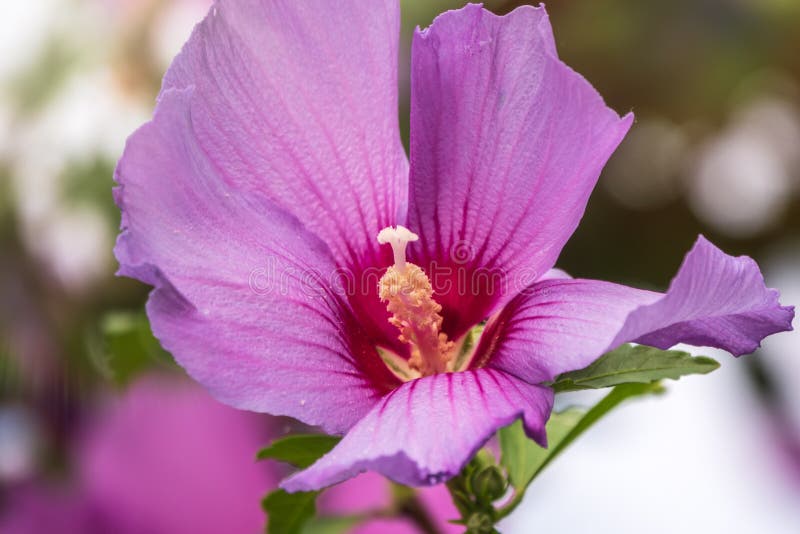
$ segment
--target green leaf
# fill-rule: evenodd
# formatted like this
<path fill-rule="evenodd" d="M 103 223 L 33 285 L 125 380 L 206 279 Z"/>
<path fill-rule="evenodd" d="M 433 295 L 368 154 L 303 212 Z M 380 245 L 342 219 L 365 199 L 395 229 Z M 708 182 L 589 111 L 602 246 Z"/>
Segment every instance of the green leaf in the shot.
<path fill-rule="evenodd" d="M 102 342 L 102 349 L 94 360 L 101 373 L 121 387 L 126 385 L 144 371 L 155 364 L 171 364 L 172 360 L 168 353 L 162 349 L 158 341 L 152 334 L 147 317 L 143 313 L 133 312 L 113 312 L 108 314 L 103 318 L 101 326 Z"/>
<path fill-rule="evenodd" d="M 268 446 L 260 450 L 257 455 L 258 460 L 271 459 L 288 463 L 299 468 L 305 468 L 310 466 L 318 459 L 331 450 L 341 439 L 340 437 L 318 434 L 298 434 L 277 439 Z"/>
<path fill-rule="evenodd" d="M 499 432 L 499 437 L 502 453 L 501 462 L 508 472 L 511 484 L 517 490 L 525 488 L 543 466 L 550 450 L 539 447 L 536 443 L 526 436 L 521 421 L 517 420 L 513 425 L 503 428 Z M 570 431 L 587 414 L 583 409 L 572 408 L 563 412 L 553 413 L 546 427 L 549 445 L 553 447 L 562 441 Z"/>
<path fill-rule="evenodd" d="M 302 534 L 344 534 L 352 531 L 354 527 L 366 519 L 362 516 L 329 516 L 316 518 L 306 524 L 302 530 Z"/>
<path fill-rule="evenodd" d="M 548 448 L 543 449 L 526 436 L 520 421 L 499 430 L 499 437 L 502 454 L 501 463 L 509 473 L 510 482 L 516 491 L 514 499 L 500 511 L 499 517 L 505 517 L 521 502 L 525 489 L 542 471 L 550 462 L 563 452 L 565 448 L 602 417 L 628 398 L 662 393 L 663 389 L 657 382 L 649 384 L 624 384 L 616 387 L 594 406 L 587 411 L 575 408 L 553 414 L 547 424 Z"/>
<path fill-rule="evenodd" d="M 678 379 L 682 376 L 692 374 L 706 374 L 718 368 L 720 363 L 711 358 L 702 356 L 694 357 L 685 352 L 670 350 L 662 350 L 648 346 L 627 344 L 607 353 L 584 369 L 561 374 L 551 386 L 557 392 L 604 388 L 626 383 L 648 383 L 664 379 Z"/>
<path fill-rule="evenodd" d="M 313 517 L 316 511 L 315 502 L 319 492 L 306 492 L 288 493 L 283 490 L 276 490 L 267 495 L 262 501 L 262 507 L 268 516 L 266 534 L 299 534 L 308 521 Z"/>

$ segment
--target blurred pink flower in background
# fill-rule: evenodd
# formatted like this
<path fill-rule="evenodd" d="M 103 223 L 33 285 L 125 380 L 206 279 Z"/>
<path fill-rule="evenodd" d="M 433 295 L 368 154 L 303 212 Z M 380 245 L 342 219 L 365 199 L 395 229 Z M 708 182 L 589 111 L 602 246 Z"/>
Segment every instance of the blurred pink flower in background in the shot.
<path fill-rule="evenodd" d="M 18 534 L 45 532 L 90 533 L 94 532 L 187 534 L 259 532 L 265 518 L 258 502 L 277 481 L 276 470 L 254 461 L 255 451 L 268 440 L 275 420 L 229 409 L 217 403 L 201 390 L 184 381 L 162 378 L 150 378 L 133 386 L 124 397 L 111 401 L 86 426 L 85 432 L 76 440 L 74 479 L 63 487 L 36 485 L 12 494 L 0 532 Z"/>
<path fill-rule="evenodd" d="M 321 495 L 317 503 L 318 511 L 323 515 L 339 515 L 379 513 L 391 504 L 391 489 L 386 479 L 375 473 L 369 472 L 360 475 L 328 490 Z M 463 532 L 463 528 L 448 522 L 460 517 L 445 486 L 439 485 L 418 490 L 421 505 L 428 517 L 442 534 Z M 353 530 L 354 534 L 415 534 L 421 531 L 410 519 L 399 517 L 393 518 L 376 518 L 359 525 Z"/>
<path fill-rule="evenodd" d="M 73 451 L 74 471 L 67 481 L 59 483 L 39 481 L 21 485 L 12 491 L 0 515 L 0 531 L 4 534 L 39 534 L 47 531 L 68 534 L 240 534 L 261 532 L 266 519 L 259 502 L 286 472 L 279 463 L 254 461 L 256 452 L 278 434 L 279 420 L 225 407 L 188 381 L 165 377 L 149 377 L 133 385 L 124 396 L 107 401 L 78 434 Z M 369 473 L 334 488 L 320 499 L 319 510 L 323 515 L 376 514 L 391 504 L 391 491 L 387 480 Z M 442 532 L 460 532 L 460 528 L 446 522 L 458 516 L 446 490 L 442 485 L 421 493 L 426 511 Z M 387 517 L 366 523 L 355 530 L 362 534 L 419 532 L 411 521 Z"/>

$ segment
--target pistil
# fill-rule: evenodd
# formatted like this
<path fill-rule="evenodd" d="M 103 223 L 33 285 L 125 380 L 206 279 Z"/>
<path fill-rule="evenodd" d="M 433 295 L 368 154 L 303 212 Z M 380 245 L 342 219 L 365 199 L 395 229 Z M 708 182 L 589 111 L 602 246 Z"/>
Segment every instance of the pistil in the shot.
<path fill-rule="evenodd" d="M 399 226 L 384 228 L 378 235 L 379 244 L 391 244 L 394 254 L 394 265 L 389 267 L 379 282 L 379 298 L 386 304 L 391 316 L 389 321 L 400 330 L 399 340 L 410 345 L 411 355 L 408 361 L 409 367 L 424 376 L 448 371 L 454 352 L 454 345 L 441 330 L 443 319 L 439 312 L 443 309 L 433 298 L 433 292 L 429 279 L 421 268 L 416 265 L 406 262 L 405 254 L 407 243 L 418 240 L 418 236 L 406 228 Z"/>

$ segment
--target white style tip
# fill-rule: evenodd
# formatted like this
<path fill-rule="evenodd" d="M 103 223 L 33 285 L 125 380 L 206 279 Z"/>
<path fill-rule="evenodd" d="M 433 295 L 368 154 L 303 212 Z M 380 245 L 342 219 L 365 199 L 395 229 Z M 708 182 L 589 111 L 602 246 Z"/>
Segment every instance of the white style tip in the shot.
<path fill-rule="evenodd" d="M 393 250 L 395 266 L 399 269 L 404 269 L 406 264 L 405 253 L 406 247 L 408 242 L 417 241 L 420 237 L 400 224 L 395 227 L 387 227 L 381 230 L 377 235 L 377 239 L 380 244 L 390 244 Z"/>

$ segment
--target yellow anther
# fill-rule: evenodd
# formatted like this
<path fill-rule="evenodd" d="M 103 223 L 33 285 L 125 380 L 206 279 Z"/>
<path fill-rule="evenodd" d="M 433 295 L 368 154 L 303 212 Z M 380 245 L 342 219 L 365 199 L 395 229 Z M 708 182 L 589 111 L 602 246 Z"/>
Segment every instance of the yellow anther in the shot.
<path fill-rule="evenodd" d="M 454 345 L 441 330 L 443 319 L 440 314 L 441 306 L 433 298 L 433 292 L 429 279 L 419 266 L 405 262 L 405 249 L 407 242 L 417 240 L 417 236 L 399 225 L 397 228 L 386 228 L 378 236 L 379 242 L 391 244 L 394 250 L 395 265 L 389 268 L 379 282 L 379 296 L 392 316 L 389 321 L 400 330 L 399 340 L 411 346 L 411 356 L 408 362 L 409 367 L 424 376 L 447 371 L 454 352 Z"/>

